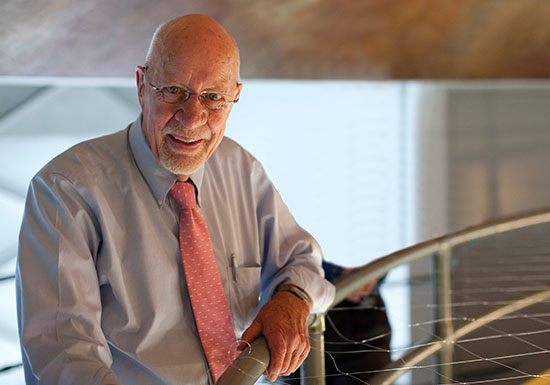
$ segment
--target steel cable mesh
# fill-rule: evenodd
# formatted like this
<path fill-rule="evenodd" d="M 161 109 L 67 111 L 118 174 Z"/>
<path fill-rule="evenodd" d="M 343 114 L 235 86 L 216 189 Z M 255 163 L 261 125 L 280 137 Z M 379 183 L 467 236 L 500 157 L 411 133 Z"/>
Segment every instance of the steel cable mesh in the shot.
<path fill-rule="evenodd" d="M 534 379 L 550 384 L 550 376 L 541 374 L 550 369 L 550 302 L 548 295 L 521 309 L 523 299 L 550 290 L 550 223 L 544 223 L 490 236 L 454 247 L 450 253 L 451 276 L 450 297 L 451 319 L 437 318 L 441 306 L 435 300 L 438 288 L 433 274 L 412 276 L 408 281 L 386 281 L 386 290 L 407 284 L 411 293 L 411 311 L 422 314 L 408 325 L 411 335 L 416 336 L 416 344 L 388 349 L 385 344 L 389 337 L 389 330 L 381 330 L 368 319 L 362 321 L 367 330 L 362 331 L 364 338 L 357 338 L 357 332 L 350 329 L 356 317 L 349 312 L 369 314 L 384 313 L 384 304 L 370 299 L 357 306 L 337 306 L 328 314 L 327 323 L 330 334 L 325 341 L 327 368 L 333 366 L 335 371 L 327 370 L 326 384 L 380 384 L 381 375 L 400 370 L 407 363 L 398 360 L 392 369 L 371 368 L 377 354 L 386 357 L 391 353 L 403 355 L 420 348 L 440 345 L 443 338 L 437 335 L 443 322 L 450 322 L 455 331 L 470 323 L 480 321 L 480 315 L 519 303 L 520 308 L 501 316 L 490 316 L 486 324 L 448 343 L 453 348 L 448 362 L 441 361 L 443 356 L 435 354 L 413 365 L 409 376 L 397 382 L 404 384 L 475 384 L 494 383 L 510 385 L 521 384 Z M 278 379 L 277 384 L 298 384 L 299 378 L 292 379 Z M 357 370 L 357 356 L 366 370 Z M 355 369 L 350 371 L 345 362 L 355 363 Z M 347 318 L 338 320 L 339 313 L 345 313 Z M 434 298 L 434 301 L 420 301 L 426 298 Z"/>

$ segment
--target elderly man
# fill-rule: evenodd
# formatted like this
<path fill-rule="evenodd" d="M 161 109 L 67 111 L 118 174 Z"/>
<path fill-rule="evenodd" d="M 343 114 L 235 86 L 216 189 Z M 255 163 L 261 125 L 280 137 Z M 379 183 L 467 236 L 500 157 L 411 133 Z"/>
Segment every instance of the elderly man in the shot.
<path fill-rule="evenodd" d="M 271 381 L 295 371 L 309 352 L 306 321 L 311 311 L 323 311 L 332 300 L 334 289 L 322 276 L 320 251 L 315 241 L 297 225 L 256 159 L 224 135 L 226 120 L 241 91 L 238 50 L 234 41 L 218 23 L 203 15 L 188 15 L 163 24 L 155 33 L 144 65 L 136 68 L 139 102 L 143 113 L 123 131 L 79 144 L 52 160 L 31 180 L 21 232 L 17 272 L 18 315 L 24 365 L 27 384 L 206 384 L 214 382 L 242 348 L 263 333 L 272 353 L 267 373 Z"/>

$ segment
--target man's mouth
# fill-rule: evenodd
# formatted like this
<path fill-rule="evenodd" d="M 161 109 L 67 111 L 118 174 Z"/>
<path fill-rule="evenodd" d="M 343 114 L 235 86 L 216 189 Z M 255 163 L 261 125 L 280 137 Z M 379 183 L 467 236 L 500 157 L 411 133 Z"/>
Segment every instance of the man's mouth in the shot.
<path fill-rule="evenodd" d="M 174 134 L 169 134 L 167 137 L 171 146 L 174 151 L 184 153 L 193 152 L 193 153 L 201 149 L 205 139 L 199 138 L 200 139 L 183 137 L 172 135 Z"/>
<path fill-rule="evenodd" d="M 189 139 L 173 136 L 175 135 L 170 134 L 171 137 L 176 140 L 183 143 L 187 144 L 191 144 L 196 143 L 202 140 L 203 139 Z"/>

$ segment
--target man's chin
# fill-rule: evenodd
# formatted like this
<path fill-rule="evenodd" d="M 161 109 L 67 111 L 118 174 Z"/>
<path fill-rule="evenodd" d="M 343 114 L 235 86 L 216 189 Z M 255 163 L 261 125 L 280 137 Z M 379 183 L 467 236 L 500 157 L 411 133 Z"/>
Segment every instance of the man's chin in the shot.
<path fill-rule="evenodd" d="M 188 176 L 192 174 L 197 171 L 201 167 L 204 162 L 203 157 L 191 159 L 175 159 L 171 156 L 170 159 L 161 159 L 161 165 L 167 170 L 176 175 L 181 175 Z"/>

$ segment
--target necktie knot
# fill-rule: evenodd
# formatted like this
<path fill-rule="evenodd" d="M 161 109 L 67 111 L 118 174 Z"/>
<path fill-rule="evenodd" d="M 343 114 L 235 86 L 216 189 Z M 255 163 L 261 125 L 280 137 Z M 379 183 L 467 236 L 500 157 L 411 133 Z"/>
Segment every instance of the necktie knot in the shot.
<path fill-rule="evenodd" d="M 192 183 L 176 181 L 170 190 L 169 194 L 177 203 L 181 209 L 186 209 L 191 208 L 196 206 L 195 188 Z"/>

